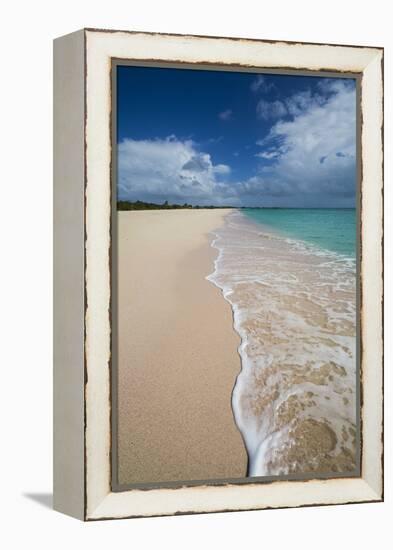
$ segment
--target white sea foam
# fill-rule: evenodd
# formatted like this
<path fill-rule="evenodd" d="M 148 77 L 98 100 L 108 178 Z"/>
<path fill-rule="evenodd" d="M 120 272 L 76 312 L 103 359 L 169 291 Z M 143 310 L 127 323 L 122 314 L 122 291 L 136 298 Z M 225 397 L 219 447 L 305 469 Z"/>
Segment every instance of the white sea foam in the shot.
<path fill-rule="evenodd" d="M 241 337 L 239 351 L 242 367 L 236 381 L 232 397 L 232 404 L 236 423 L 243 436 L 249 457 L 249 476 L 260 476 L 310 472 L 347 472 L 355 469 L 356 427 L 356 358 L 355 346 L 356 306 L 355 261 L 292 239 L 285 238 L 249 221 L 236 210 L 228 216 L 224 225 L 216 231 L 211 245 L 219 250 L 214 272 L 206 278 L 221 289 L 226 300 L 231 304 L 234 315 L 234 327 Z"/>

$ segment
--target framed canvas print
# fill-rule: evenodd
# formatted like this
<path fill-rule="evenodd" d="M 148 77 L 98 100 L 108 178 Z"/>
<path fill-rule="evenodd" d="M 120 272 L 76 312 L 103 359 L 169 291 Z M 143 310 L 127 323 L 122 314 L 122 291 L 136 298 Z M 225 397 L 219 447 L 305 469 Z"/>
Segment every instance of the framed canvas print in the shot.
<path fill-rule="evenodd" d="M 54 41 L 55 328 L 54 333 L 54 505 L 57 510 L 85 520 L 381 501 L 383 497 L 383 255 L 383 49 L 379 48 L 84 29 Z"/>

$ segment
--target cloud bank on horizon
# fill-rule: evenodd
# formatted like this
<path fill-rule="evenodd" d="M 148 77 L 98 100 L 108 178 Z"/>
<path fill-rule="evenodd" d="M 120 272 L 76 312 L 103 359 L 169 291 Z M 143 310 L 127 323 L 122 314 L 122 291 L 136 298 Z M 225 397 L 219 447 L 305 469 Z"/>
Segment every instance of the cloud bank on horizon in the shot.
<path fill-rule="evenodd" d="M 135 97 L 129 89 L 129 73 L 123 84 L 119 78 L 120 93 L 118 104 L 118 122 L 121 127 L 118 138 L 118 199 L 123 200 L 141 200 L 160 203 L 165 201 L 206 205 L 306 207 L 351 207 L 355 206 L 356 180 L 356 95 L 355 80 L 348 79 L 232 73 L 233 93 L 229 95 L 227 82 L 220 83 L 220 73 L 216 73 L 214 81 L 209 74 L 212 104 L 207 107 L 209 96 L 205 84 L 209 82 L 201 82 L 201 94 L 195 84 L 198 76 L 203 81 L 203 71 L 177 71 L 171 83 L 170 69 L 166 69 L 161 104 L 155 101 L 151 111 L 148 99 Z M 182 88 L 181 72 L 187 73 L 183 90 L 196 91 L 193 96 L 182 95 L 172 99 L 169 93 L 176 86 Z M 156 93 L 159 98 L 161 76 L 157 74 L 158 80 Z M 150 84 L 154 83 L 154 74 L 148 73 Z M 148 118 L 143 128 L 143 114 Z M 136 100 L 135 113 L 131 110 Z M 168 97 L 164 94 L 167 85 Z"/>

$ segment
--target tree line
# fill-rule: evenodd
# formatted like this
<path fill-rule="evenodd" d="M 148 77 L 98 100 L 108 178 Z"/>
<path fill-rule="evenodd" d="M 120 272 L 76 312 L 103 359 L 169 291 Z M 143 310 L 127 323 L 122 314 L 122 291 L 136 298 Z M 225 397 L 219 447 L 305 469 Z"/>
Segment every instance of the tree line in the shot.
<path fill-rule="evenodd" d="M 160 204 L 141 201 L 117 201 L 117 210 L 125 211 L 134 210 L 155 210 L 178 209 L 205 209 L 228 208 L 235 208 L 232 206 L 222 206 L 206 205 L 208 206 L 192 205 L 187 203 L 181 204 L 170 204 L 167 200 Z"/>

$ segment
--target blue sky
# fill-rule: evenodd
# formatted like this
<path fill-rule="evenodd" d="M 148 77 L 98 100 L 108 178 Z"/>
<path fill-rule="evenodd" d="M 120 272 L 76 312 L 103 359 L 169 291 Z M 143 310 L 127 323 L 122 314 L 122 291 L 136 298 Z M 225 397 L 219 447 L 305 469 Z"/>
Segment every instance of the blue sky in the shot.
<path fill-rule="evenodd" d="M 356 171 L 356 96 L 354 80 L 301 76 L 118 66 L 117 124 L 118 136 L 118 198 L 124 200 L 164 201 L 205 205 L 316 207 L 353 207 L 355 203 Z"/>

